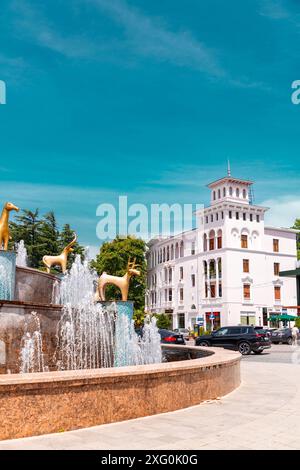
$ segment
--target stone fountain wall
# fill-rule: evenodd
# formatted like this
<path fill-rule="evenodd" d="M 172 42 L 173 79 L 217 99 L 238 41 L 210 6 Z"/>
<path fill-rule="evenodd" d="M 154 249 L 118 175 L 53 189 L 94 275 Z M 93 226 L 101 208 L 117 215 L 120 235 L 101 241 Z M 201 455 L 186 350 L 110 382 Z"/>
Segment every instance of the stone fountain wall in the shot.
<path fill-rule="evenodd" d="M 53 275 L 30 268 L 16 266 L 15 281 L 14 280 L 15 292 L 13 300 L 0 300 L 0 373 L 18 373 L 20 365 L 19 362 L 19 357 L 22 338 L 26 329 L 26 324 L 30 324 L 31 313 L 36 312 L 40 320 L 41 330 L 43 334 L 43 350 L 45 357 L 45 362 L 51 370 L 55 368 L 56 332 L 57 324 L 61 316 L 62 306 L 54 304 L 55 296 L 55 291 L 59 282 L 59 278 Z"/>
<path fill-rule="evenodd" d="M 56 334 L 57 324 L 61 316 L 62 306 L 58 305 L 41 304 L 29 302 L 9 301 L 0 301 L 0 373 L 18 373 L 20 366 L 19 359 L 21 343 L 22 338 L 26 329 L 26 322 L 29 326 L 31 319 L 31 312 L 36 312 L 39 318 L 43 337 L 43 350 L 46 364 L 48 365 L 50 370 L 54 370 L 56 362 L 55 356 L 56 346 Z"/>
<path fill-rule="evenodd" d="M 17 265 L 16 270 L 15 293 L 14 299 L 19 301 L 36 303 L 49 304 L 55 303 L 56 291 L 60 281 L 57 276 L 31 268 L 25 267 L 18 267 Z"/>
<path fill-rule="evenodd" d="M 60 432 L 146 416 L 180 409 L 198 404 L 205 400 L 218 398 L 232 391 L 240 385 L 240 363 L 241 357 L 239 353 L 218 348 L 209 348 L 209 352 L 214 354 L 196 359 L 169 363 L 102 369 L 10 375 L 0 376 L 0 439 L 10 439 L 42 434 Z M 188 347 L 192 356 L 198 356 L 199 351 L 206 348 Z"/>

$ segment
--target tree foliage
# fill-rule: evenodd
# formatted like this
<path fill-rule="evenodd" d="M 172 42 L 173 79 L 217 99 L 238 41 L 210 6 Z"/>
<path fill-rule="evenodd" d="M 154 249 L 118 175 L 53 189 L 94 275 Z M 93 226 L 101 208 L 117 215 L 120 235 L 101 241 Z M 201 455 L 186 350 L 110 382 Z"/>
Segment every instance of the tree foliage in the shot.
<path fill-rule="evenodd" d="M 170 316 L 164 313 L 160 313 L 162 314 L 156 314 L 155 316 L 157 320 L 157 327 L 160 329 L 170 329 L 171 325 L 171 321 Z"/>
<path fill-rule="evenodd" d="M 298 234 L 297 237 L 297 256 L 299 260 L 300 258 L 300 234 Z M 295 221 L 293 228 L 295 229 L 300 230 L 300 219 L 297 218 Z"/>
<path fill-rule="evenodd" d="M 134 309 L 133 319 L 135 324 L 135 328 L 142 328 L 144 325 L 145 318 L 146 314 L 144 310 L 145 309 Z"/>
<path fill-rule="evenodd" d="M 126 273 L 127 264 L 130 257 L 132 261 L 135 258 L 141 272 L 141 275 L 137 277 L 135 276 L 131 278 L 129 290 L 128 299 L 135 302 L 135 308 L 139 310 L 144 308 L 146 281 L 146 262 L 145 257 L 146 245 L 143 240 L 130 236 L 126 238 L 120 238 L 119 236 L 110 242 L 106 242 L 100 247 L 100 251 L 92 265 L 100 276 L 104 271 L 111 275 L 122 276 Z M 114 286 L 109 285 L 106 289 L 106 297 L 109 301 L 110 299 L 121 300 L 121 295 L 119 289 Z"/>
<path fill-rule="evenodd" d="M 16 215 L 13 221 L 10 222 L 10 231 L 12 239 L 10 243 L 11 250 L 15 244 L 23 240 L 27 250 L 29 266 L 38 269 L 45 269 L 42 259 L 44 255 L 58 255 L 62 250 L 74 237 L 74 233 L 69 224 L 64 225 L 62 231 L 59 230 L 55 215 L 52 211 L 40 217 L 38 209 L 32 211 L 24 209 L 20 215 Z M 76 254 L 84 255 L 84 247 L 81 247 L 77 242 L 74 246 L 74 252 L 68 257 L 68 269 L 72 263 Z"/>

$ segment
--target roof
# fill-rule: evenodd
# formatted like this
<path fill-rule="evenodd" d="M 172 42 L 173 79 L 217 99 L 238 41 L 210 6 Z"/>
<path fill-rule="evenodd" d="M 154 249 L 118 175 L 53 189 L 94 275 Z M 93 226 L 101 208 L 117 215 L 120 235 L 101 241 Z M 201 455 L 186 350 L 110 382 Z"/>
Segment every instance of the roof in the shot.
<path fill-rule="evenodd" d="M 285 232 L 296 233 L 294 234 L 300 233 L 300 230 L 295 229 L 291 228 L 278 227 L 272 226 L 265 226 L 265 230 L 273 230 Z"/>
<path fill-rule="evenodd" d="M 212 188 L 220 184 L 228 182 L 232 183 L 243 184 L 249 186 L 253 184 L 253 181 L 236 178 L 229 176 L 227 176 L 220 179 L 216 180 L 211 183 L 207 185 L 207 187 Z"/>

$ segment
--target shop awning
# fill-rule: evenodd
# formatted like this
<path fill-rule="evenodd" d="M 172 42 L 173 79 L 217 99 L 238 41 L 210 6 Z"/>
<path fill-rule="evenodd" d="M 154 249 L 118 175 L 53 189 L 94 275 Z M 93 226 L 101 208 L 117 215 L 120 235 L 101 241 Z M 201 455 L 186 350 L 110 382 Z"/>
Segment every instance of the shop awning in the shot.
<path fill-rule="evenodd" d="M 268 318 L 268 321 L 296 321 L 294 320 L 298 317 L 286 314 L 282 314 L 284 315 L 273 315 Z"/>

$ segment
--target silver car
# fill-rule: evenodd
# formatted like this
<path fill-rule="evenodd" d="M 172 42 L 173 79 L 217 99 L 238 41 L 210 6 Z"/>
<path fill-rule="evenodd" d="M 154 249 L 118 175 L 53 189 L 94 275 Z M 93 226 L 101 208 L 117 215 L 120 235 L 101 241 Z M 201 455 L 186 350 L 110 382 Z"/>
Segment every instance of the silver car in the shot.
<path fill-rule="evenodd" d="M 177 328 L 173 330 L 175 331 L 173 332 L 179 333 L 183 336 L 185 340 L 188 340 L 190 336 L 190 333 L 188 329 L 186 328 Z"/>

